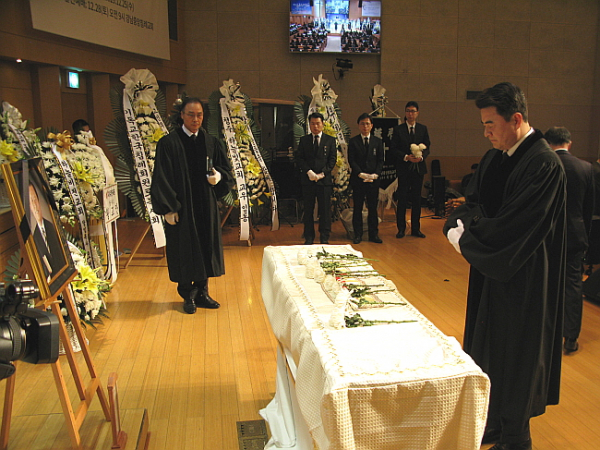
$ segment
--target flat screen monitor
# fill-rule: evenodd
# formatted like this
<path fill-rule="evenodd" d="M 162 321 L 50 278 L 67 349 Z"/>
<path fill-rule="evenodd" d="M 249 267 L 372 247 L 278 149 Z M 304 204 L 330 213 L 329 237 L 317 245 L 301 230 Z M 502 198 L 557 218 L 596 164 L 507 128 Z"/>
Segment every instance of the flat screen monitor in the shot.
<path fill-rule="evenodd" d="M 315 53 L 376 54 L 380 53 L 381 31 L 381 0 L 290 0 L 289 48 L 292 53 Z"/>

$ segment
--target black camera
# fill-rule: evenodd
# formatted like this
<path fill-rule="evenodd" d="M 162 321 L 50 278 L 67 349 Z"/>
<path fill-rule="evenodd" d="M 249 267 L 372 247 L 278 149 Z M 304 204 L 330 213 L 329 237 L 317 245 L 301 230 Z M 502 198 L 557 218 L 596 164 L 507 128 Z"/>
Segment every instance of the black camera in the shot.
<path fill-rule="evenodd" d="M 59 347 L 59 320 L 54 314 L 35 308 L 28 308 L 29 301 L 39 297 L 39 290 L 32 280 L 17 280 L 8 285 L 0 282 L 0 380 L 10 377 L 16 371 L 12 361 L 19 360 L 34 364 L 53 363 L 58 359 Z"/>

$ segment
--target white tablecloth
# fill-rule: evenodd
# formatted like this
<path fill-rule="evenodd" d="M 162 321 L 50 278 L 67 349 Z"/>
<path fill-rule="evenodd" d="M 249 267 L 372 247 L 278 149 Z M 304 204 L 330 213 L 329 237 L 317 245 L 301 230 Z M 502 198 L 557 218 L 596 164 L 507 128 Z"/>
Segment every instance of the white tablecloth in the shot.
<path fill-rule="evenodd" d="M 479 449 L 485 424 L 489 393 L 489 379 L 461 348 L 455 339 L 444 335 L 399 294 L 395 293 L 397 300 L 406 302 L 406 306 L 396 306 L 359 311 L 364 319 L 399 320 L 416 319 L 414 323 L 389 324 L 358 328 L 332 329 L 328 324 L 334 305 L 317 282 L 305 277 L 306 268 L 297 262 L 298 250 L 304 246 L 265 247 L 263 261 L 262 296 L 273 330 L 285 354 L 279 353 L 277 391 L 275 399 L 261 414 L 268 420 L 273 437 L 267 447 L 311 448 L 304 430 L 308 430 L 317 449 L 425 450 L 430 449 Z M 327 252 L 359 254 L 350 246 L 326 245 Z M 284 360 L 288 362 L 293 379 L 289 380 Z"/>

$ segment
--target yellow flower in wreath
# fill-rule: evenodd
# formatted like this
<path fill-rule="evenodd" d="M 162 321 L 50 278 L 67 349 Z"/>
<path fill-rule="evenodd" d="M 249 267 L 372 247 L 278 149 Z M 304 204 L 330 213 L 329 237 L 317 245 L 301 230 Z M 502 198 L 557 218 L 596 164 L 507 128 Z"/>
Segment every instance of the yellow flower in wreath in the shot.
<path fill-rule="evenodd" d="M 10 143 L 4 140 L 0 141 L 0 153 L 7 161 L 11 162 L 15 162 L 20 159 L 19 154 L 15 147 Z"/>
<path fill-rule="evenodd" d="M 89 291 L 97 295 L 99 291 L 98 287 L 101 282 L 95 271 L 88 264 L 83 264 L 78 267 L 79 273 L 77 277 L 73 280 L 72 284 L 74 290 L 81 292 Z"/>
<path fill-rule="evenodd" d="M 73 164 L 73 170 L 76 178 L 81 181 L 85 183 L 93 184 L 94 180 L 89 169 L 85 167 L 81 162 L 77 161 Z"/>

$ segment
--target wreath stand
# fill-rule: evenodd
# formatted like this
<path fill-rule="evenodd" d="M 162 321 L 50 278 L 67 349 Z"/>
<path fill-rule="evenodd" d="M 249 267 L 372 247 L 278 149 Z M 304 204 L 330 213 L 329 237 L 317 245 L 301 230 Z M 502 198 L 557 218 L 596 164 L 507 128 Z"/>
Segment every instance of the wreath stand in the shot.
<path fill-rule="evenodd" d="M 138 250 L 148 233 L 151 229 L 151 225 L 145 221 L 145 225 L 140 235 L 131 250 L 130 256 L 127 261 L 121 269 L 123 270 L 127 269 L 127 268 L 132 261 Z M 165 247 L 162 247 L 162 252 L 161 259 L 165 258 L 166 254 Z"/>
<path fill-rule="evenodd" d="M 88 411 L 95 394 L 98 395 L 106 422 L 112 422 L 112 449 L 123 449 L 127 441 L 127 434 L 121 430 L 118 397 L 116 393 L 116 374 L 112 374 L 109 380 L 111 395 L 109 405 L 109 399 L 104 391 L 93 363 L 89 348 L 75 307 L 75 302 L 69 285 L 77 274 L 76 271 L 55 294 L 38 302 L 36 307 L 45 308 L 48 304 L 59 321 L 59 335 L 63 342 L 67 358 L 76 386 L 80 401 L 75 411 L 71 402 L 61 366 L 60 359 L 51 364 L 55 382 L 73 449 L 78 450 L 83 450 L 80 429 Z M 64 295 L 66 307 L 74 329 L 80 342 L 88 371 L 91 378 L 89 385 L 85 385 L 73 351 L 57 298 L 60 293 Z M 0 445 L 2 450 L 7 450 L 16 380 L 16 371 L 6 382 L 4 407 L 0 435 Z M 147 448 L 149 434 L 147 430 L 147 416 L 144 409 L 144 417 L 140 431 L 144 433 L 143 446 L 138 448 Z M 21 269 L 21 275 L 34 272 L 30 270 L 29 262 L 21 244 L 24 263 Z"/>

